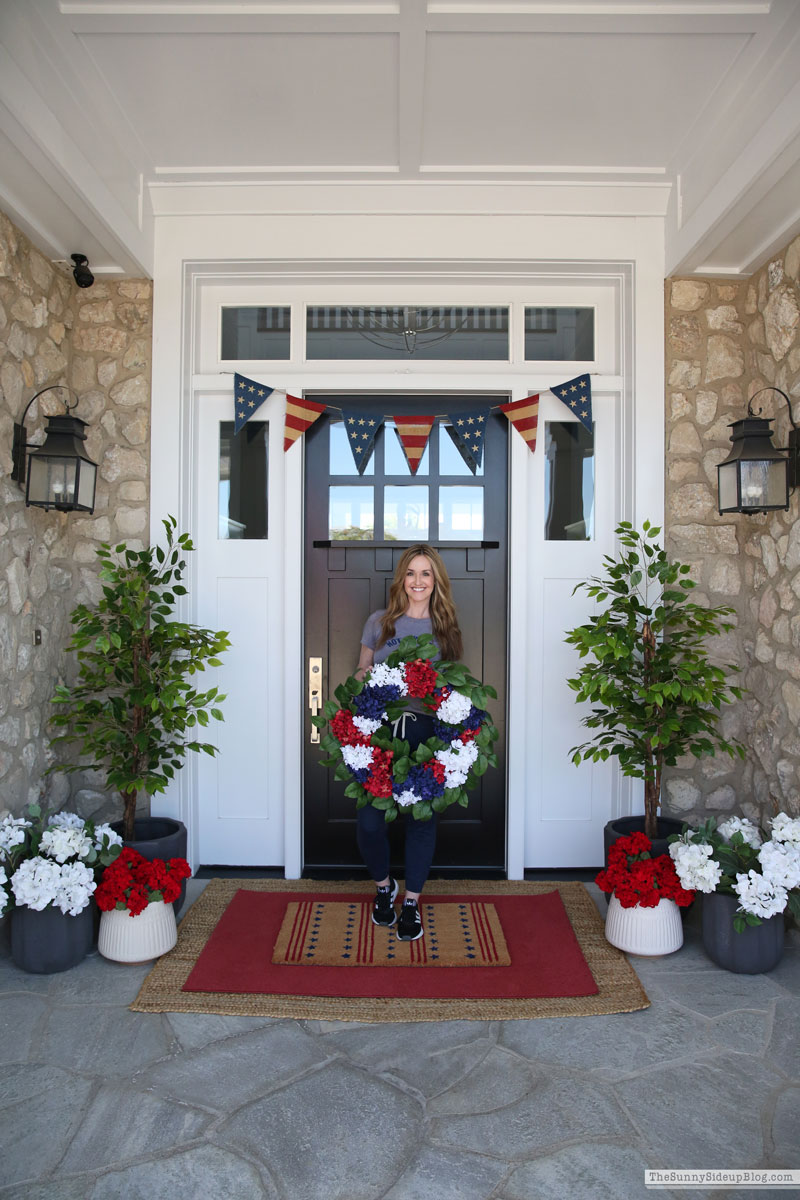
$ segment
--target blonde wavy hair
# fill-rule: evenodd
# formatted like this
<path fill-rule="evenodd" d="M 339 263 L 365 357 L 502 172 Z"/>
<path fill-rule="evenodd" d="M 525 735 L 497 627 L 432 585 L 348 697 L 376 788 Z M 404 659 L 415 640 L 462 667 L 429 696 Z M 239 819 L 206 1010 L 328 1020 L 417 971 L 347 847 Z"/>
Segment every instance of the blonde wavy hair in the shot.
<path fill-rule="evenodd" d="M 463 640 L 452 595 L 451 585 L 444 562 L 436 550 L 427 544 L 418 544 L 409 547 L 404 551 L 397 565 L 390 589 L 388 606 L 381 620 L 381 633 L 376 648 L 385 644 L 387 640 L 395 635 L 397 619 L 407 611 L 409 600 L 404 588 L 405 577 L 410 563 L 416 557 L 422 555 L 429 559 L 434 578 L 434 589 L 431 595 L 429 608 L 433 634 L 445 660 L 459 661 L 463 653 Z"/>

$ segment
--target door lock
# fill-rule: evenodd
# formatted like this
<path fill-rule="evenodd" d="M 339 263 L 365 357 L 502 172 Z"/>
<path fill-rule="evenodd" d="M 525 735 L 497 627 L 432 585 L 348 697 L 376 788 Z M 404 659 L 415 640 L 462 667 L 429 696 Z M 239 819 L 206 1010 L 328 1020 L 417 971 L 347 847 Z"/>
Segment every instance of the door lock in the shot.
<path fill-rule="evenodd" d="M 320 716 L 322 706 L 322 665 L 323 661 L 321 657 L 309 657 L 309 673 L 308 677 L 309 697 L 308 702 L 312 717 Z M 310 740 L 311 744 L 320 744 L 320 729 L 312 723 Z"/>

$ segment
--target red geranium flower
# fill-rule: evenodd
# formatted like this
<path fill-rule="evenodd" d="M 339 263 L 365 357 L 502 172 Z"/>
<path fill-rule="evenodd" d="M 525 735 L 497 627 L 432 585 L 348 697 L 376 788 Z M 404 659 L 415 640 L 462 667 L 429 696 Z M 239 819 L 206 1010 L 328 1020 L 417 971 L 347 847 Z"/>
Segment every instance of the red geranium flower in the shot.
<path fill-rule="evenodd" d="M 138 851 L 125 846 L 117 859 L 105 869 L 100 883 L 95 892 L 95 898 L 100 911 L 127 910 L 131 916 L 139 915 L 151 901 L 163 900 L 169 904 L 179 897 L 181 881 L 191 875 L 191 869 L 187 861 L 182 858 L 147 860 Z"/>
<path fill-rule="evenodd" d="M 426 660 L 416 660 L 405 663 L 405 678 L 409 696 L 420 699 L 432 694 L 436 686 L 437 672 Z"/>
<path fill-rule="evenodd" d="M 688 906 L 694 899 L 694 892 L 682 888 L 673 861 L 667 853 L 651 858 L 652 842 L 643 833 L 637 832 L 617 840 L 609 849 L 607 869 L 600 871 L 594 881 L 602 891 L 615 894 L 622 907 L 656 907 L 661 898 L 672 899 L 680 906 Z"/>

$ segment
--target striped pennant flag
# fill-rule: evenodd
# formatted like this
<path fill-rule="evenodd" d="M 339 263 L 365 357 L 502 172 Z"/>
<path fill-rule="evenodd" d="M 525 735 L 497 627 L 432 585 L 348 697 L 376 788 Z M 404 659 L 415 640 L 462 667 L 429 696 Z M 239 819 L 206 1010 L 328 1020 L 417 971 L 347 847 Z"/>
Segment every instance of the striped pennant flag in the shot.
<path fill-rule="evenodd" d="M 243 426 L 256 410 L 273 392 L 275 388 L 260 384 L 235 372 L 234 380 L 235 416 L 234 433 L 238 434 Z"/>
<path fill-rule="evenodd" d="M 551 389 L 553 393 L 567 406 L 590 433 L 593 429 L 591 383 L 589 374 L 584 374 Z"/>
<path fill-rule="evenodd" d="M 394 423 L 397 435 L 400 441 L 412 475 L 416 473 L 422 458 L 435 420 L 435 416 L 400 416 L 396 415 L 391 418 Z"/>
<path fill-rule="evenodd" d="M 293 396 L 287 393 L 286 398 L 286 409 L 284 431 L 284 453 L 288 450 L 294 443 L 326 410 L 326 405 Z"/>
<path fill-rule="evenodd" d="M 539 395 L 535 394 L 521 400 L 500 405 L 500 409 L 525 440 L 531 451 L 535 452 L 537 434 L 539 403 Z"/>

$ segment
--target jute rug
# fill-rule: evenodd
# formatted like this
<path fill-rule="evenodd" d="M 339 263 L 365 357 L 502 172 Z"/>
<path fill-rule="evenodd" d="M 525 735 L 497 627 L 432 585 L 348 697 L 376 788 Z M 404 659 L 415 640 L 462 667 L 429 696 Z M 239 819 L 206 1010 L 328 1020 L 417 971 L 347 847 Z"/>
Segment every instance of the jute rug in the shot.
<path fill-rule="evenodd" d="M 520 995 L 506 982 L 514 977 L 513 967 L 452 967 L 434 971 L 380 966 L 362 970 L 269 964 L 283 917 L 292 894 L 322 896 L 348 903 L 373 894 L 372 883 L 232 879 L 212 880 L 181 922 L 177 947 L 154 965 L 131 1009 L 143 1012 L 188 1012 L 370 1022 L 521 1019 L 596 1015 L 639 1010 L 650 1003 L 626 957 L 607 943 L 600 914 L 583 884 L 570 882 L 440 881 L 429 883 L 430 899 L 478 897 L 495 905 L 504 923 L 513 962 L 517 930 L 536 928 L 525 916 L 533 908 L 528 898 L 551 898 L 570 920 L 565 933 L 576 938 L 588 982 L 581 995 Z M 295 985 L 295 993 L 279 983 L 266 992 L 208 990 L 220 969 L 219 955 L 203 955 L 219 924 L 216 946 L 226 950 L 225 913 L 238 907 L 243 915 L 259 899 L 251 893 L 275 893 L 275 924 L 264 959 L 274 978 L 324 980 L 324 985 Z M 353 995 L 359 985 L 343 981 L 382 978 L 391 982 L 383 990 L 402 988 L 409 994 Z M 225 968 L 241 974 L 243 955 L 232 950 Z M 514 921 L 511 928 L 501 908 L 506 900 L 513 901 Z M 482 995 L 491 985 L 505 987 L 507 994 Z M 251 924 L 251 937 L 264 939 L 263 930 Z M 435 994 L 443 986 L 449 994 Z"/>

